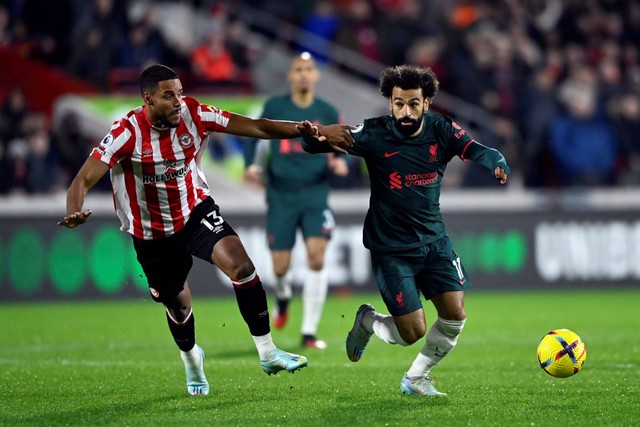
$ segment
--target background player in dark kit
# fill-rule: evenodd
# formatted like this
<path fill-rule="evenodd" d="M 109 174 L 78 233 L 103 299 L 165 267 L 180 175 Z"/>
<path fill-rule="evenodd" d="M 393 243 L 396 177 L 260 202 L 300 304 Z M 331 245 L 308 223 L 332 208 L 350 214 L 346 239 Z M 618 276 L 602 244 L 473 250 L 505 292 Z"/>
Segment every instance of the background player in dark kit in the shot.
<path fill-rule="evenodd" d="M 277 304 L 273 313 L 273 325 L 279 329 L 287 324 L 289 302 L 292 296 L 290 269 L 292 253 L 298 228 L 302 233 L 307 255 L 307 270 L 302 290 L 303 316 L 301 330 L 303 347 L 326 349 L 326 343 L 316 337 L 328 289 L 328 280 L 324 257 L 335 221 L 327 200 L 329 195 L 329 173 L 344 176 L 348 173 L 348 167 L 343 157 L 332 153 L 322 156 L 309 155 L 302 148 L 300 139 L 283 139 L 259 140 L 255 152 L 253 160 L 246 170 L 246 177 L 249 181 L 262 183 L 266 186 L 267 212 L 267 238 L 272 257 L 275 280 L 274 286 Z M 315 89 L 320 73 L 312 56 L 305 52 L 293 58 L 287 77 L 290 84 L 290 93 L 269 98 L 265 105 L 262 117 L 283 120 L 308 120 L 314 123 L 335 123 L 340 121 L 338 112 L 335 107 L 315 95 Z"/>

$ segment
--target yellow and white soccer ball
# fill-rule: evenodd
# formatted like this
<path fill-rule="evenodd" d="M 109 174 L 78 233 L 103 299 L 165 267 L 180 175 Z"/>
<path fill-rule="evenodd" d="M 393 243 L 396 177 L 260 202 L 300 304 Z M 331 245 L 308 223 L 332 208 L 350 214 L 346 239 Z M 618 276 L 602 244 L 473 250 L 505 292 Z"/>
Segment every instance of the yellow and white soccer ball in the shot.
<path fill-rule="evenodd" d="M 575 332 L 567 329 L 556 329 L 546 334 L 542 339 L 537 348 L 537 357 L 541 368 L 550 375 L 555 377 L 562 378 L 569 377 L 579 372 L 585 362 L 587 353 L 585 344 Z"/>

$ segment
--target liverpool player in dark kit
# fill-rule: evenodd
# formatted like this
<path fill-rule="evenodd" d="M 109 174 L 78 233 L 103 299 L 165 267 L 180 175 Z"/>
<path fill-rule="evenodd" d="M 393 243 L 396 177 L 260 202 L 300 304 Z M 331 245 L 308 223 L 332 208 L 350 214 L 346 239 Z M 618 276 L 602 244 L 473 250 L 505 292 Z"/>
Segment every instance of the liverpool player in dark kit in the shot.
<path fill-rule="evenodd" d="M 192 395 L 207 395 L 210 390 L 203 368 L 204 352 L 195 341 L 195 324 L 190 290 L 186 280 L 195 256 L 217 266 L 231 280 L 241 314 L 254 340 L 264 372 L 271 374 L 284 370 L 292 373 L 308 364 L 305 357 L 285 352 L 275 346 L 271 337 L 266 295 L 259 277 L 239 238 L 212 198 L 200 163 L 210 133 L 220 132 L 256 138 L 292 138 L 300 136 L 301 123 L 252 118 L 221 110 L 184 95 L 181 81 L 174 71 L 163 65 L 152 65 L 143 71 L 140 78 L 140 89 L 144 103 L 113 124 L 110 131 L 92 152 L 70 185 L 67 195 L 67 215 L 57 224 L 70 228 L 83 224 L 91 216 L 91 210 L 82 210 L 87 192 L 110 170 L 116 213 L 121 222 L 121 229 L 131 234 L 137 257 L 146 275 L 152 298 L 165 306 L 170 331 L 179 349 L 185 366 L 188 392 Z M 348 133 L 334 127 L 338 131 L 337 138 L 349 145 L 353 139 Z M 324 132 L 322 126 L 308 123 L 305 129 L 315 134 Z M 323 137 L 334 139 L 329 133 Z"/>
<path fill-rule="evenodd" d="M 266 187 L 268 244 L 271 253 L 275 278 L 274 288 L 277 301 L 273 316 L 273 325 L 279 330 L 287 324 L 292 289 L 289 271 L 297 230 L 302 233 L 307 254 L 307 270 L 302 289 L 303 315 L 301 328 L 302 344 L 305 348 L 326 349 L 326 343 L 316 337 L 328 289 L 328 277 L 324 262 L 325 254 L 335 223 L 333 215 L 328 203 L 330 174 L 345 176 L 348 172 L 348 167 L 343 157 L 332 153 L 324 156 L 314 156 L 303 151 L 300 138 L 260 140 L 252 164 L 246 169 L 246 177 L 251 181 L 263 183 Z M 265 105 L 262 117 L 283 120 L 308 120 L 314 123 L 334 123 L 339 121 L 339 114 L 335 107 L 315 95 L 316 86 L 320 73 L 314 60 L 309 53 L 305 52 L 292 59 L 287 78 L 290 84 L 290 93 L 269 98 Z"/>
<path fill-rule="evenodd" d="M 380 91 L 389 101 L 391 115 L 367 119 L 360 125 L 351 129 L 355 144 L 346 150 L 311 136 L 312 129 L 304 137 L 304 150 L 313 153 L 339 151 L 362 157 L 367 165 L 371 187 L 370 206 L 364 223 L 364 245 L 370 250 L 373 272 L 383 300 L 391 316 L 378 313 L 371 304 L 363 304 L 357 311 L 354 324 L 347 337 L 346 348 L 349 359 L 357 363 L 373 334 L 389 344 L 411 345 L 426 336 L 426 341 L 413 363 L 400 382 L 400 389 L 404 394 L 434 396 L 446 395 L 434 387 L 430 372 L 455 346 L 465 323 L 464 292 L 471 284 L 445 230 L 439 204 L 441 182 L 446 166 L 454 156 L 478 162 L 486 167 L 501 184 L 506 184 L 511 171 L 502 154 L 471 139 L 462 128 L 448 117 L 427 111 L 440 85 L 431 68 L 403 65 L 385 69 L 380 79 Z M 438 316 L 428 331 L 420 293 L 435 306 Z"/>

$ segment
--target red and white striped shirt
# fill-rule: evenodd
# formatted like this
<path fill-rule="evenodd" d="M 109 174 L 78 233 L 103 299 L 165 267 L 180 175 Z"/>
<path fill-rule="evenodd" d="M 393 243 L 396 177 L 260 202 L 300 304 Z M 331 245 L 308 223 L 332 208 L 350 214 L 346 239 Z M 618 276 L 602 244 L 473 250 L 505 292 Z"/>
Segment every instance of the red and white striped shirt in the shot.
<path fill-rule="evenodd" d="M 209 188 L 201 167 L 201 158 L 206 148 L 209 133 L 225 131 L 231 113 L 201 103 L 191 97 L 183 97 L 181 119 L 178 128 L 159 129 L 152 125 L 143 106 L 136 108 L 112 125 L 111 130 L 90 155 L 109 165 L 116 212 L 122 224 L 121 230 L 129 232 L 136 237 L 148 240 L 167 237 L 183 229 L 194 208 L 209 195 Z"/>

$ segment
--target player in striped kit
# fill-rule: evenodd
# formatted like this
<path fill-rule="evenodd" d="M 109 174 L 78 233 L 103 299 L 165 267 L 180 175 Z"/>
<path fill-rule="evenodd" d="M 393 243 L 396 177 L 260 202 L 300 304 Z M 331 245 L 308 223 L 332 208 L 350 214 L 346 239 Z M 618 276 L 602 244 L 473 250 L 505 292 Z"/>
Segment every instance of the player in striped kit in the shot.
<path fill-rule="evenodd" d="M 110 171 L 116 212 L 122 224 L 121 229 L 131 234 L 138 259 L 146 275 L 153 300 L 164 304 L 170 331 L 181 352 L 186 371 L 188 392 L 192 395 L 205 395 L 209 393 L 209 386 L 203 370 L 204 352 L 195 342 L 195 325 L 190 291 L 186 279 L 195 256 L 214 264 L 231 279 L 240 311 L 251 332 L 261 360 L 262 369 L 269 375 L 284 370 L 292 372 L 307 366 L 307 358 L 277 349 L 271 338 L 266 295 L 259 277 L 237 234 L 221 214 L 219 208 L 212 198 L 200 162 L 210 133 L 219 132 L 258 138 L 293 138 L 301 135 L 301 123 L 250 118 L 203 104 L 192 98 L 184 96 L 181 81 L 173 70 L 163 65 L 152 65 L 142 72 L 140 80 L 141 93 L 144 103 L 113 124 L 110 131 L 92 152 L 70 185 L 67 196 L 67 214 L 58 224 L 71 229 L 87 221 L 92 210 L 82 210 L 86 195 L 104 174 Z M 346 130 L 332 127 L 324 134 L 324 127 L 315 125 L 313 132 L 322 134 L 329 140 L 349 145 L 352 138 Z"/>

